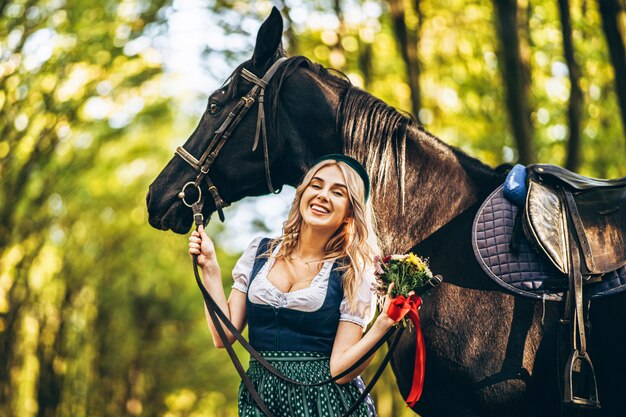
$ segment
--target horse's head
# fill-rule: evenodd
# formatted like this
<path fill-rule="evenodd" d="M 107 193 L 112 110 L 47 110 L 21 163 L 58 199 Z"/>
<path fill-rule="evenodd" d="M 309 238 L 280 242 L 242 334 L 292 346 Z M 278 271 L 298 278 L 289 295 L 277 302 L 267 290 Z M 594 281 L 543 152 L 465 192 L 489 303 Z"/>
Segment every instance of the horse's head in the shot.
<path fill-rule="evenodd" d="M 210 95 L 206 110 L 197 127 L 186 142 L 151 185 L 147 197 L 147 202 L 150 224 L 157 229 L 186 233 L 192 224 L 192 213 L 179 196 L 182 190 L 186 194 L 185 201 L 192 202 L 196 200 L 197 188 L 184 185 L 197 179 L 200 166 L 192 167 L 198 159 L 201 165 L 208 160 L 208 177 L 220 196 L 212 199 L 205 179 L 199 183 L 204 202 L 203 213 L 207 220 L 219 207 L 219 197 L 227 204 L 245 197 L 266 194 L 287 184 L 295 185 L 312 161 L 322 154 L 341 151 L 342 147 L 335 126 L 335 117 L 338 94 L 337 90 L 321 84 L 314 71 L 308 69 L 310 62 L 302 57 L 291 58 L 280 65 L 273 65 L 284 56 L 281 40 L 283 25 L 278 9 L 274 8 L 259 30 L 252 58 L 239 66 L 223 86 Z M 275 68 L 276 72 L 265 88 L 264 111 L 259 111 L 261 97 L 257 95 L 254 101 L 241 98 L 249 95 L 256 84 L 257 94 L 264 82 L 256 81 Z M 265 122 L 267 135 L 265 139 L 262 126 L 258 126 L 262 118 Z"/>

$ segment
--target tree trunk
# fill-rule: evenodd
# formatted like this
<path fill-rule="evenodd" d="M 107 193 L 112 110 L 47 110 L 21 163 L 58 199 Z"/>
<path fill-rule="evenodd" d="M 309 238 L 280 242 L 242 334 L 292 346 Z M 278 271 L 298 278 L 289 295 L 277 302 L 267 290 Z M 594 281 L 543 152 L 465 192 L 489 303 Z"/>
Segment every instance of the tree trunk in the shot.
<path fill-rule="evenodd" d="M 600 14 L 602 15 L 603 28 L 607 42 L 611 60 L 614 69 L 616 92 L 619 102 L 623 131 L 626 138 L 626 62 L 625 29 L 622 23 L 624 8 L 623 2 L 619 0 L 598 0 Z"/>
<path fill-rule="evenodd" d="M 338 20 L 339 24 L 336 34 L 337 34 L 337 43 L 331 46 L 331 50 L 330 63 L 333 68 L 343 71 L 346 64 L 346 60 L 345 55 L 342 44 L 342 39 L 345 32 L 344 14 L 342 9 L 341 0 L 333 0 L 333 9 Z"/>
<path fill-rule="evenodd" d="M 38 406 L 37 417 L 54 417 L 57 409 L 61 402 L 64 379 L 63 375 L 57 372 L 55 369 L 54 363 L 57 357 L 65 357 L 64 346 L 65 333 L 67 323 L 62 320 L 54 336 L 53 347 L 47 349 L 45 345 L 40 342 L 37 347 L 37 355 L 40 365 L 37 388 L 37 400 Z M 58 308 L 62 318 L 65 314 L 70 305 L 74 293 L 67 288 L 62 303 Z M 43 332 L 44 327 L 43 324 L 39 333 Z M 42 340 L 42 335 L 40 334 L 40 340 Z"/>
<path fill-rule="evenodd" d="M 4 322 L 5 328 L 3 332 L 0 332 L 0 415 L 5 415 L 5 412 L 10 410 L 12 396 L 18 388 L 12 378 L 11 371 L 15 364 L 16 358 L 20 353 L 16 349 L 20 335 L 19 324 L 23 317 L 22 309 L 28 309 L 30 302 L 31 290 L 28 284 L 27 278 L 33 261 L 39 253 L 41 246 L 39 245 L 39 249 L 33 251 L 27 255 L 15 265 L 12 284 L 8 292 L 8 300 L 9 311 L 5 314 L 0 315 L 0 317 Z"/>
<path fill-rule="evenodd" d="M 372 55 L 373 57 L 372 44 L 360 38 L 359 43 L 359 52 L 358 63 L 359 69 L 363 76 L 363 87 L 366 91 L 371 84 L 372 80 Z"/>
<path fill-rule="evenodd" d="M 575 59 L 573 42 L 572 37 L 572 29 L 569 5 L 569 0 L 558 0 L 563 41 L 564 55 L 568 68 L 570 84 L 570 97 L 568 106 L 569 138 L 567 146 L 567 153 L 565 167 L 570 170 L 577 171 L 581 163 L 581 118 L 583 102 L 583 97 L 579 82 L 580 78 L 580 69 Z"/>
<path fill-rule="evenodd" d="M 520 51 L 520 41 L 518 33 L 518 8 L 516 0 L 494 0 L 496 16 L 496 27 L 500 43 L 499 60 L 505 86 L 505 100 L 511 123 L 513 134 L 519 154 L 518 163 L 527 164 L 534 162 L 536 158 L 531 135 L 530 113 L 528 100 L 530 81 L 530 75 L 528 70 L 525 66 Z"/>
<path fill-rule="evenodd" d="M 394 32 L 405 67 L 407 80 L 411 93 L 411 112 L 417 119 L 421 105 L 421 95 L 419 85 L 420 72 L 417 52 L 418 50 L 418 31 L 408 30 L 406 25 L 405 16 L 406 13 L 403 0 L 388 0 L 391 12 Z M 416 11 L 419 11 L 419 0 L 415 1 Z"/>

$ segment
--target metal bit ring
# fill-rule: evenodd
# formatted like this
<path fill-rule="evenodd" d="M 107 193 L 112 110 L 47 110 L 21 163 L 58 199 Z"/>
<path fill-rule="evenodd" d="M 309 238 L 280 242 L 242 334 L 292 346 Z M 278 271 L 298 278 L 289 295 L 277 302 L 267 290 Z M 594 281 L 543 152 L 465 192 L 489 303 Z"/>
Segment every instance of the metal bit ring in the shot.
<path fill-rule="evenodd" d="M 193 205 L 199 203 L 201 200 L 202 196 L 200 187 L 195 185 L 194 181 L 190 181 L 185 184 L 182 189 L 178 196 L 183 202 L 186 206 L 191 208 Z M 185 189 L 190 185 L 191 185 L 197 188 L 198 192 L 198 198 L 196 202 L 190 203 L 189 203 L 185 200 L 186 196 Z"/>

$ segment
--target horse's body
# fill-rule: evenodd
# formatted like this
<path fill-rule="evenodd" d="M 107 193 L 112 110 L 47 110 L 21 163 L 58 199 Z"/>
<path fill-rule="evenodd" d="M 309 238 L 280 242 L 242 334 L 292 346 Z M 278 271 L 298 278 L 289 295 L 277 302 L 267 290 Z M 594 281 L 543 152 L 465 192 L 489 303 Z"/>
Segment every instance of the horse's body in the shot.
<path fill-rule="evenodd" d="M 556 333 L 562 310 L 561 304 L 536 302 L 506 293 L 483 273 L 474 258 L 470 238 L 473 216 L 482 200 L 504 180 L 501 173 L 446 145 L 386 104 L 302 57 L 286 60 L 268 87 L 266 98 L 271 176 L 274 187 L 297 184 L 308 166 L 319 156 L 342 151 L 359 159 L 367 168 L 372 179 L 372 197 L 382 249 L 387 254 L 411 250 L 430 258 L 431 269 L 444 276 L 445 282 L 430 294 L 420 311 L 427 347 L 427 370 L 423 396 L 414 410 L 424 416 L 557 416 L 560 407 L 556 360 Z M 626 372 L 626 356 L 620 354 L 626 345 L 626 309 L 620 307 L 626 300 L 624 294 L 596 301 L 591 309 L 593 332 L 590 349 L 598 380 L 602 410 L 594 415 L 617 416 L 626 414 L 626 399 L 617 383 Z M 225 86 L 211 95 L 207 112 L 184 147 L 198 157 L 207 145 L 207 141 L 251 84 L 240 79 L 239 73 L 243 67 L 261 76 L 281 54 L 282 19 L 275 9 L 259 31 L 253 58 L 240 66 Z M 246 196 L 266 194 L 263 150 L 251 151 L 255 128 L 256 104 L 223 148 L 209 175 L 226 202 L 236 201 Z M 191 213 L 176 196 L 185 182 L 196 175 L 180 158 L 175 157 L 153 183 L 148 196 L 149 221 L 156 228 L 184 233 L 191 227 Z M 393 367 L 401 391 L 406 395 L 411 381 L 415 335 L 406 334 L 394 356 Z M 208 200 L 203 212 L 209 217 L 216 209 Z"/>

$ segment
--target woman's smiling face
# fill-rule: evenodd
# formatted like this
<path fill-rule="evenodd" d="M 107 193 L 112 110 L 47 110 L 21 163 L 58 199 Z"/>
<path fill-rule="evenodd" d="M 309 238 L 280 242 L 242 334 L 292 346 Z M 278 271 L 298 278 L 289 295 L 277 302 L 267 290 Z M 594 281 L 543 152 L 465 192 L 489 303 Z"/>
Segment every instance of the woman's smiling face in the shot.
<path fill-rule="evenodd" d="M 303 219 L 303 223 L 310 227 L 336 231 L 347 217 L 350 207 L 350 201 L 346 184 L 343 173 L 337 165 L 328 165 L 318 170 L 304 191 L 300 203 L 300 213 Z"/>

